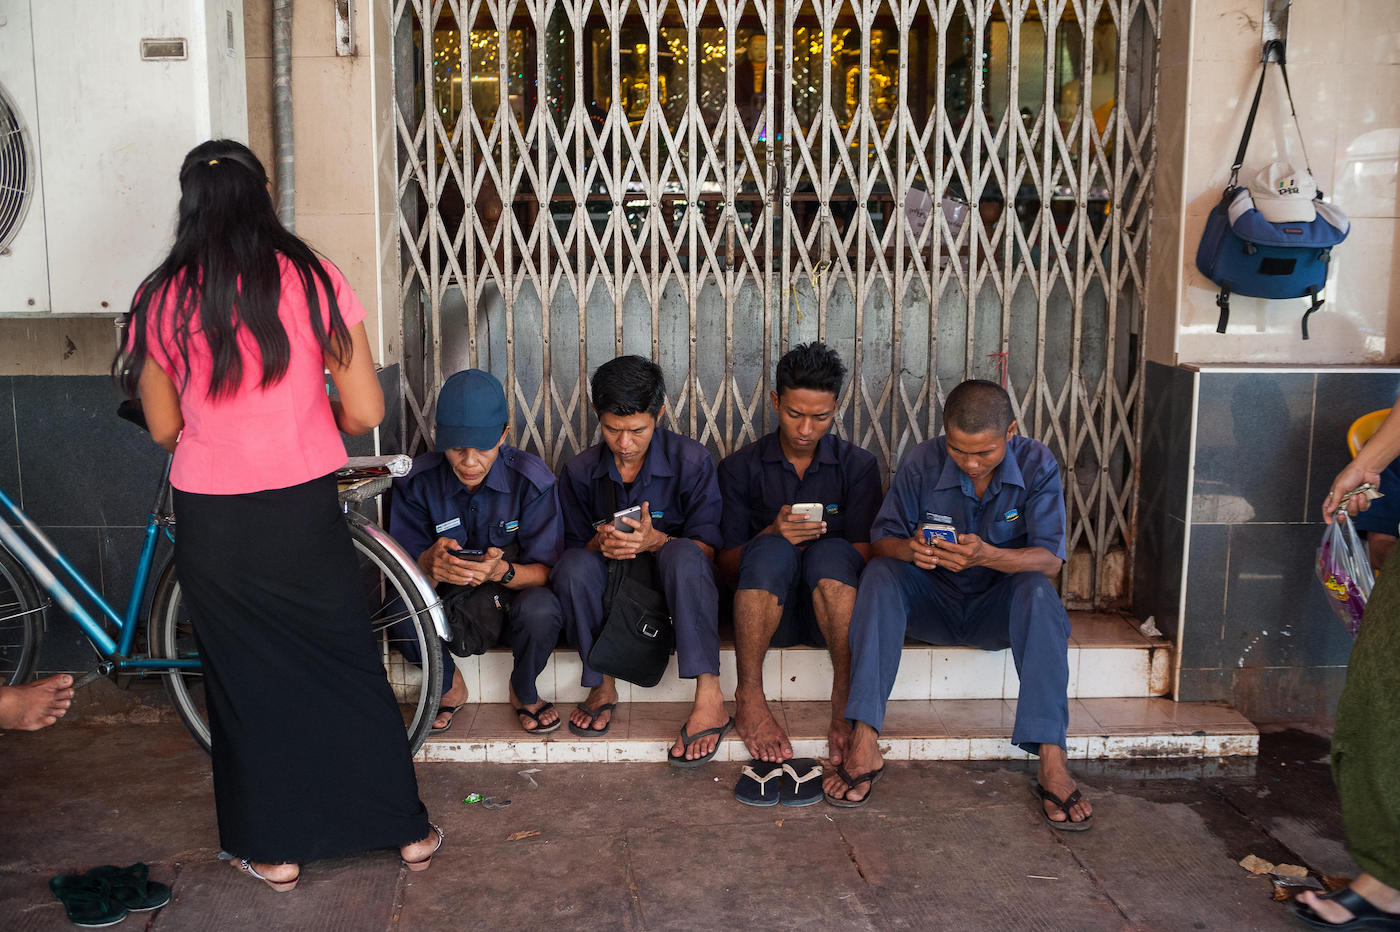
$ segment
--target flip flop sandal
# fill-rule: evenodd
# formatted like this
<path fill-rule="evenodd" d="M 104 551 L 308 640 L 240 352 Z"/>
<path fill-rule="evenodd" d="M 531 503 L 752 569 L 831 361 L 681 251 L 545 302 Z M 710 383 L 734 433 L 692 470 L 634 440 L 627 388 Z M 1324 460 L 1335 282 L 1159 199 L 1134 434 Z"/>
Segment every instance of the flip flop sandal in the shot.
<path fill-rule="evenodd" d="M 1319 897 L 1334 902 L 1351 912 L 1354 918 L 1340 924 L 1327 922 L 1306 904 L 1299 902 L 1294 902 L 1294 912 L 1298 919 L 1310 926 L 1317 928 L 1340 930 L 1372 929 L 1377 930 L 1400 930 L 1400 913 L 1384 912 L 1349 887 Z"/>
<path fill-rule="evenodd" d="M 783 776 L 779 788 L 779 799 L 783 806 L 802 807 L 820 802 L 823 796 L 822 782 L 823 770 L 818 761 L 808 758 L 792 759 L 782 765 Z"/>
<path fill-rule="evenodd" d="M 248 874 L 264 883 L 274 891 L 280 893 L 291 892 L 296 886 L 299 881 L 299 872 L 289 880 L 283 881 L 275 881 L 264 876 L 257 871 L 248 859 L 240 859 L 232 862 L 235 869 Z"/>
<path fill-rule="evenodd" d="M 688 734 L 683 724 L 680 735 L 683 746 L 682 755 L 678 756 L 673 753 L 668 752 L 668 761 L 672 766 L 682 768 L 693 768 L 701 766 L 715 757 L 719 747 L 725 736 L 734 725 L 734 719 L 731 716 L 723 726 L 704 730 L 693 735 Z M 689 749 L 691 744 L 709 735 L 718 735 L 714 747 L 706 754 L 694 759 L 688 759 L 684 757 L 684 751 Z"/>
<path fill-rule="evenodd" d="M 825 801 L 829 804 L 839 808 L 858 808 L 868 803 L 873 793 L 874 786 L 882 778 L 885 767 L 883 765 L 879 768 L 865 773 L 853 778 L 845 769 L 843 765 L 837 765 L 835 769 L 837 774 L 846 786 L 839 797 L 824 792 Z M 864 783 L 869 783 L 865 796 L 857 800 L 852 800 L 845 798 L 845 794 Z"/>
<path fill-rule="evenodd" d="M 1061 809 L 1066 818 L 1063 822 L 1052 819 L 1050 813 L 1045 811 L 1043 805 L 1038 808 L 1046 822 L 1053 828 L 1060 831 L 1086 831 L 1092 827 L 1093 815 L 1081 821 L 1072 821 L 1070 811 L 1083 797 L 1077 788 L 1063 801 L 1033 779 L 1030 783 L 1030 790 L 1037 799 L 1049 802 Z"/>
<path fill-rule="evenodd" d="M 740 777 L 733 791 L 735 799 L 743 804 L 758 807 L 770 807 L 778 804 L 780 796 L 780 786 L 769 786 L 776 780 L 781 780 L 785 767 L 781 764 L 754 759 L 742 768 Z"/>
<path fill-rule="evenodd" d="M 435 716 L 435 721 L 429 733 L 439 733 L 444 732 L 451 728 L 457 712 L 464 708 L 467 703 L 463 703 L 453 706 L 440 706 Z M 436 717 L 444 714 L 448 716 L 448 721 L 439 727 L 436 723 Z"/>
<path fill-rule="evenodd" d="M 67 917 L 74 925 L 85 928 L 100 928 L 117 924 L 127 916 L 128 910 L 112 898 L 110 885 L 99 879 L 90 879 L 77 875 L 59 875 L 51 878 L 49 885 L 56 898 L 63 904 Z"/>
<path fill-rule="evenodd" d="M 541 722 L 541 717 L 545 712 L 554 708 L 553 703 L 547 702 L 537 711 L 532 711 L 524 707 L 515 707 L 514 711 L 517 716 L 535 721 L 536 727 L 532 729 L 523 727 L 525 722 L 521 721 L 522 729 L 526 734 L 535 735 L 549 734 L 559 729 L 563 718 L 558 718 L 547 726 Z"/>
<path fill-rule="evenodd" d="M 569 724 L 569 730 L 576 736 L 586 738 L 596 738 L 607 734 L 612 724 L 612 716 L 601 730 L 592 728 L 593 723 L 605 712 L 615 709 L 617 703 L 605 703 L 593 709 L 580 703 L 575 707 L 586 714 L 590 719 L 587 727 L 578 726 L 570 719 Z"/>
<path fill-rule="evenodd" d="M 110 884 L 112 897 L 130 912 L 143 912 L 158 909 L 169 903 L 172 891 L 168 885 L 149 880 L 149 866 L 139 862 L 124 868 L 105 864 L 85 872 L 84 877 L 105 881 Z"/>

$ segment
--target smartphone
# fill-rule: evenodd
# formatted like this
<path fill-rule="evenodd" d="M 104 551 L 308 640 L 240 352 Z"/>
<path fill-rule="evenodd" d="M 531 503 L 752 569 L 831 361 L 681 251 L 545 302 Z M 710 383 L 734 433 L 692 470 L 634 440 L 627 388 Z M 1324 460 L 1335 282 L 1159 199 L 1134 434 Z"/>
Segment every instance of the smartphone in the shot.
<path fill-rule="evenodd" d="M 934 539 L 941 539 L 950 543 L 957 543 L 956 531 L 953 525 L 940 523 L 925 523 L 920 525 L 921 535 L 926 545 L 932 546 Z"/>
<path fill-rule="evenodd" d="M 823 503 L 799 503 L 791 506 L 790 513 L 793 517 L 798 517 L 805 516 L 806 520 L 815 522 L 819 522 L 823 520 L 824 507 Z"/>
<path fill-rule="evenodd" d="M 476 549 L 459 549 L 461 550 L 449 551 L 451 555 L 461 560 L 472 562 L 483 562 L 486 558 L 486 554 L 484 550 Z"/>
<path fill-rule="evenodd" d="M 632 526 L 622 523 L 621 519 L 626 518 L 639 522 L 642 520 L 642 514 L 641 507 L 637 505 L 614 513 L 612 521 L 614 528 L 621 533 L 631 533 L 635 530 Z"/>

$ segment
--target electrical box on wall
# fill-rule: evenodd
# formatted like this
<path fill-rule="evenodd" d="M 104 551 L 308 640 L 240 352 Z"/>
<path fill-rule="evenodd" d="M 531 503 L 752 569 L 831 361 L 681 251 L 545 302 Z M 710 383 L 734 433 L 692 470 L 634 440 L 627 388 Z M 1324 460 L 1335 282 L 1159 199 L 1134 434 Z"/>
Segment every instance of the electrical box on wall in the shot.
<path fill-rule="evenodd" d="M 101 5 L 19 0 L 0 4 L 0 315 L 112 315 L 126 311 L 136 286 L 168 250 L 172 240 L 179 192 L 177 175 L 184 153 L 206 138 L 248 139 L 242 0 L 109 0 Z"/>

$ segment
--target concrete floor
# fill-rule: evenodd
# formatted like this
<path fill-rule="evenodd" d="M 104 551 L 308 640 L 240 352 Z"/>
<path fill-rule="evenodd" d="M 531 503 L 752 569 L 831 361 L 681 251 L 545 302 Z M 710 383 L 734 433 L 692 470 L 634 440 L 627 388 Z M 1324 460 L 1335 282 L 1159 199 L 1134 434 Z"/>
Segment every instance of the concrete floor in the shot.
<path fill-rule="evenodd" d="M 1334 875 L 1355 871 L 1345 852 L 1324 738 L 1296 730 L 1264 734 L 1258 760 L 1087 762 L 1077 771 L 1096 808 L 1096 828 L 1083 834 L 1057 833 L 1041 822 L 1027 788 L 1030 764 L 894 762 L 865 809 L 743 807 L 730 796 L 740 765 L 728 763 L 682 772 L 661 764 L 545 764 L 528 782 L 525 765 L 432 763 L 417 766 L 421 794 L 448 841 L 427 873 L 407 873 L 393 851 L 306 865 L 297 891 L 279 896 L 220 862 L 207 759 L 168 714 L 83 715 L 44 732 L 0 736 L 0 930 L 72 928 L 46 886 L 50 876 L 108 863 L 148 862 L 152 878 L 173 885 L 175 899 L 155 914 L 133 914 L 114 929 L 620 929 L 843 928 L 1146 930 L 1295 929 L 1289 908 L 1270 899 L 1271 885 L 1235 864 L 1248 853 Z M 460 802 L 470 791 L 513 800 L 498 812 Z"/>

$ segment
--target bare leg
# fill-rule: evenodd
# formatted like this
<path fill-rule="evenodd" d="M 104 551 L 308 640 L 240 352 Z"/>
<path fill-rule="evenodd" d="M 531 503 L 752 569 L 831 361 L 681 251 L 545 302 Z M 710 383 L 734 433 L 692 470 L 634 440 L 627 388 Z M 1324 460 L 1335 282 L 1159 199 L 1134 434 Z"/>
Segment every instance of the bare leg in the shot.
<path fill-rule="evenodd" d="M 525 731 L 533 731 L 540 727 L 548 727 L 560 719 L 556 709 L 552 708 L 540 716 L 539 725 L 523 716 L 518 716 Z M 513 708 L 520 709 L 527 709 L 532 712 L 538 712 L 547 702 L 539 698 L 534 704 L 524 704 L 520 702 L 514 690 L 512 684 L 509 688 L 509 700 Z"/>
<path fill-rule="evenodd" d="M 717 676 L 713 674 L 701 674 L 696 679 L 696 694 L 691 713 L 684 726 L 687 733 L 693 735 L 701 731 L 724 726 L 729 719 Z M 683 752 L 686 759 L 691 760 L 704 756 L 717 746 L 719 735 L 710 735 L 692 743 L 687 750 L 679 736 L 673 745 L 671 753 L 679 757 Z"/>
<path fill-rule="evenodd" d="M 601 706 L 617 702 L 618 698 L 614 677 L 604 675 L 602 684 L 592 689 L 582 705 L 595 710 Z M 609 708 L 592 719 L 577 706 L 570 715 L 570 721 L 580 728 L 602 731 L 610 724 L 613 710 Z"/>
<path fill-rule="evenodd" d="M 16 730 L 38 730 L 53 724 L 65 715 L 70 705 L 74 694 L 72 677 L 67 674 L 57 674 L 20 686 L 0 686 L 0 728 Z"/>
<path fill-rule="evenodd" d="M 878 733 L 866 722 L 855 722 L 848 745 L 845 769 L 853 779 L 879 769 L 885 765 L 878 746 Z M 862 783 L 857 787 L 849 787 L 839 775 L 833 772 L 824 778 L 823 785 L 826 795 L 854 802 L 864 798 L 871 790 L 871 783 Z"/>
<path fill-rule="evenodd" d="M 831 696 L 832 717 L 828 733 L 828 755 L 832 765 L 840 765 L 844 759 L 851 728 L 845 717 L 845 709 L 850 687 L 850 662 L 849 625 L 856 595 L 856 588 L 829 579 L 821 579 L 813 593 L 813 607 L 819 627 L 827 644 L 833 668 L 833 680 Z"/>
<path fill-rule="evenodd" d="M 774 634 L 781 620 L 783 609 L 774 595 L 764 590 L 744 589 L 736 593 L 734 606 L 736 642 L 737 682 L 735 697 L 735 715 L 736 729 L 752 757 L 769 762 L 776 762 L 792 758 L 793 753 L 788 737 L 769 709 L 764 692 L 762 673 L 763 661 Z"/>
<path fill-rule="evenodd" d="M 444 693 L 440 699 L 439 706 L 443 711 L 439 711 L 434 721 L 434 728 L 445 728 L 451 720 L 451 715 L 445 709 L 462 704 L 467 701 L 468 691 L 461 673 L 454 663 L 452 667 L 452 685 L 448 692 Z"/>
<path fill-rule="evenodd" d="M 1055 745 L 1042 743 L 1039 747 L 1039 758 L 1038 781 L 1043 788 L 1064 801 L 1078 786 L 1069 772 L 1067 765 L 1068 758 L 1065 749 Z M 1070 819 L 1075 822 L 1085 821 L 1092 813 L 1092 807 L 1087 800 L 1082 798 L 1070 808 Z M 1053 821 L 1065 821 L 1066 817 L 1062 810 L 1046 799 L 1043 803 L 1045 811 Z"/>

